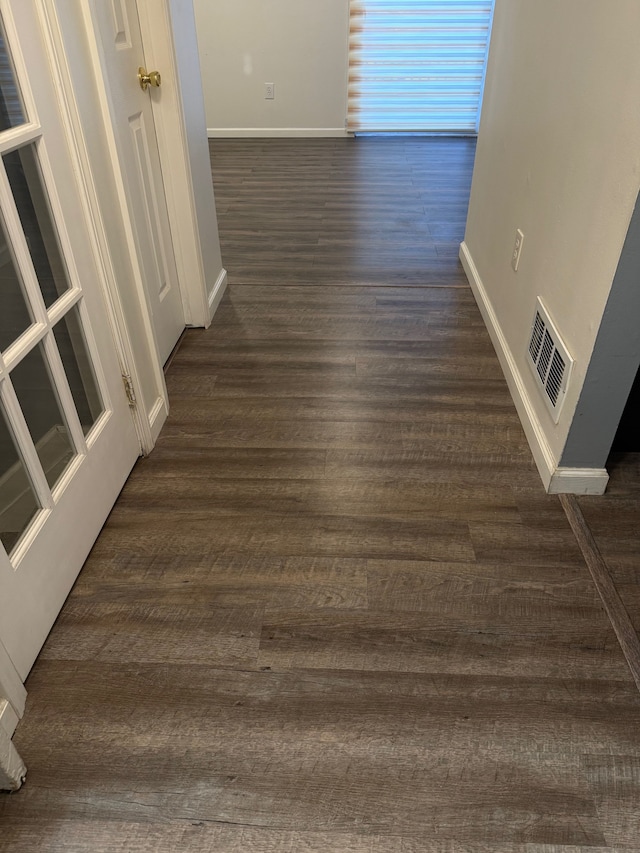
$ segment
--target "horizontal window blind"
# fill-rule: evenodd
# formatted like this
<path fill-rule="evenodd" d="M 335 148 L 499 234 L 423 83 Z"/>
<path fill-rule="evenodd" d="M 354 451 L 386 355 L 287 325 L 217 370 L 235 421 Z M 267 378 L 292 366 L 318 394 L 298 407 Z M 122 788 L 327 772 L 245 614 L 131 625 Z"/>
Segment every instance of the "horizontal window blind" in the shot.
<path fill-rule="evenodd" d="M 375 132 L 395 131 L 402 132 L 476 133 L 478 125 L 493 9 L 493 0 L 350 0 L 349 93 L 347 126 L 350 131 Z"/>

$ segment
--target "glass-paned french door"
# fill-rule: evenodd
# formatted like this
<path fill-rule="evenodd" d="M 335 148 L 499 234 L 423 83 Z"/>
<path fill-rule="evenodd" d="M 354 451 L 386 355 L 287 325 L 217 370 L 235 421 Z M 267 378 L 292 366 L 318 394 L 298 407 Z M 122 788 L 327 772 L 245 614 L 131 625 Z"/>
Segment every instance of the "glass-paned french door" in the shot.
<path fill-rule="evenodd" d="M 475 134 L 478 130 L 493 12 L 494 0 L 350 0 L 348 129 L 355 132 L 413 132 Z"/>
<path fill-rule="evenodd" d="M 10 556 L 17 555 L 25 534 L 43 512 L 53 507 L 55 488 L 75 458 L 87 451 L 85 437 L 105 409 L 84 331 L 82 289 L 71 282 L 54 217 L 38 151 L 42 136 L 27 125 L 25 110 L 2 23 L 0 21 L 0 125 L 14 130 L 4 143 L 0 134 L 0 309 L 0 412 L 2 419 L 0 446 L 0 540 Z"/>
<path fill-rule="evenodd" d="M 37 0 L 0 0 L 0 637 L 20 674 L 26 675 L 138 453 L 139 446 L 122 386 L 118 361 L 107 318 L 97 258 L 91 250 L 90 228 L 76 175 L 72 148 L 50 70 L 52 43 L 47 40 L 46 5 L 54 15 L 54 3 Z"/>

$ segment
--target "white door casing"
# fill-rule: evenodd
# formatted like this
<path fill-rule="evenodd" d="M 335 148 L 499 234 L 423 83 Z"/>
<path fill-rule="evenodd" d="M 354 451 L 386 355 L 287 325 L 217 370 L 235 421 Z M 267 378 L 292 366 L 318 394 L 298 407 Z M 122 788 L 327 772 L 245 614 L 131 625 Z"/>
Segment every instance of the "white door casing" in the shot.
<path fill-rule="evenodd" d="M 0 640 L 21 681 L 25 679 L 109 511 L 138 456 L 140 446 L 123 387 L 120 367 L 105 307 L 102 286 L 73 155 L 59 105 L 49 41 L 40 3 L 35 0 L 0 0 L 0 10 L 22 97 L 24 118 L 0 134 L 0 204 L 2 209 L 5 275 L 13 276 L 0 292 L 4 305 L 13 287 L 15 317 L 32 314 L 25 330 L 5 313 L 5 343 L 0 361 L 0 399 L 5 461 L 0 477 L 4 547 L 0 548 Z"/>
<path fill-rule="evenodd" d="M 104 82 L 129 214 L 137 250 L 156 343 L 161 364 L 166 361 L 185 326 L 185 313 L 179 285 L 159 154 L 151 98 L 163 98 L 162 88 L 149 87 L 144 92 L 138 82 L 138 68 L 146 65 L 136 0 L 104 0 L 88 6 L 95 31 Z"/>

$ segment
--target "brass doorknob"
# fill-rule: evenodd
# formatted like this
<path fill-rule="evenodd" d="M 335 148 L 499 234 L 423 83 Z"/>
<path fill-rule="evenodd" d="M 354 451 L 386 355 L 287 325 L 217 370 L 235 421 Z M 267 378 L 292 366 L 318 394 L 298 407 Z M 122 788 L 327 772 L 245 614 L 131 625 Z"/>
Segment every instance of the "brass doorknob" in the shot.
<path fill-rule="evenodd" d="M 157 71 L 147 72 L 145 68 L 141 66 L 138 70 L 138 77 L 141 89 L 145 92 L 149 85 L 156 87 L 160 87 L 161 83 L 161 74 Z"/>

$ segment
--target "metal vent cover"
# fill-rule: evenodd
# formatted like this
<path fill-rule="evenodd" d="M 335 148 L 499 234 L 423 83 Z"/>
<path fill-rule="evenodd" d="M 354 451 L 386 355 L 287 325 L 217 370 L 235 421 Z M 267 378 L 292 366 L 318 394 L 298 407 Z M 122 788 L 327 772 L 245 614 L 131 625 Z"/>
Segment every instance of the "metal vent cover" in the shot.
<path fill-rule="evenodd" d="M 565 397 L 574 362 L 541 300 L 538 298 L 528 346 L 528 360 L 542 395 L 553 417 L 555 424 L 558 420 Z"/>

